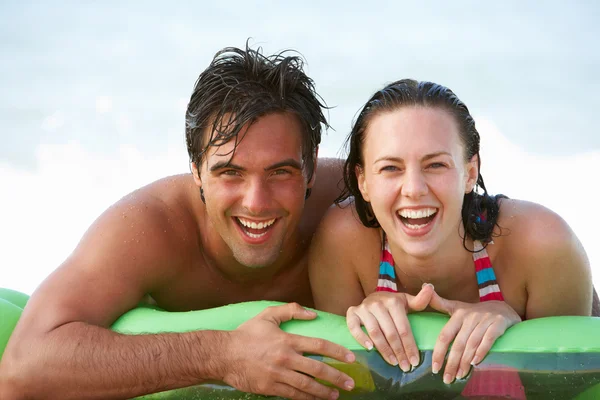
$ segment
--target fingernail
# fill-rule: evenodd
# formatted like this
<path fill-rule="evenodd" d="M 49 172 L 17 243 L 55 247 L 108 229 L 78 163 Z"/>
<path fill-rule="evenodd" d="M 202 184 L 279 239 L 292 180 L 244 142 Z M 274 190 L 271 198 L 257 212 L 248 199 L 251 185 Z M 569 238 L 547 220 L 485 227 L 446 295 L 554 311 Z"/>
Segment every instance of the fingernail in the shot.
<path fill-rule="evenodd" d="M 411 368 L 409 364 L 406 360 L 404 360 L 400 363 L 400 367 L 403 372 L 406 372 L 404 373 L 410 372 Z"/>
<path fill-rule="evenodd" d="M 339 396 L 339 392 L 337 390 L 332 392 L 331 392 L 329 396 L 329 399 L 333 400 L 337 400 Z"/>
<path fill-rule="evenodd" d="M 348 353 L 347 355 L 346 353 L 345 360 L 349 363 L 351 363 L 355 361 L 355 357 L 353 353 Z"/>
<path fill-rule="evenodd" d="M 354 382 L 353 380 L 349 380 L 345 382 L 344 386 L 347 391 L 351 391 L 354 387 Z"/>
<path fill-rule="evenodd" d="M 427 283 L 423 283 L 422 285 L 422 289 L 423 288 L 427 285 L 429 284 Z"/>
<path fill-rule="evenodd" d="M 419 358 L 415 356 L 413 356 L 410 358 L 410 362 L 412 366 L 416 367 L 419 363 Z"/>
<path fill-rule="evenodd" d="M 366 341 L 365 344 L 368 351 L 369 349 L 369 351 L 373 349 L 373 343 L 369 341 Z"/>
<path fill-rule="evenodd" d="M 437 374 L 439 372 L 440 368 L 440 364 L 438 362 L 434 362 L 432 365 L 432 373 Z"/>
<path fill-rule="evenodd" d="M 304 309 L 305 313 L 310 316 L 316 315 L 316 313 L 314 311 L 306 309 Z"/>
<path fill-rule="evenodd" d="M 474 356 L 473 360 L 471 361 L 471 365 L 475 366 L 475 365 L 479 364 L 481 360 L 480 359 L 478 356 Z"/>
<path fill-rule="evenodd" d="M 452 383 L 453 379 L 453 377 L 449 374 L 445 374 L 443 378 L 443 382 L 446 384 L 448 384 Z"/>
<path fill-rule="evenodd" d="M 393 355 L 389 357 L 389 359 L 391 363 L 391 365 L 396 366 L 398 365 L 398 362 L 395 356 L 394 357 Z"/>
<path fill-rule="evenodd" d="M 456 376 L 457 379 L 462 379 L 464 376 L 463 370 L 461 369 L 459 369 Z"/>

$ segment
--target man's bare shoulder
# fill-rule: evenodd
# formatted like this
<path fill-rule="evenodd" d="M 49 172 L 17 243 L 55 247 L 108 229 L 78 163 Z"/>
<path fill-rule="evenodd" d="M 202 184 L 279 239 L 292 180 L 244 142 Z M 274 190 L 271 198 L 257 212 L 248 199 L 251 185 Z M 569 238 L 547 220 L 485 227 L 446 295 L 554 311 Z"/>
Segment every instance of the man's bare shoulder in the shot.
<path fill-rule="evenodd" d="M 48 309 L 52 303 L 54 319 L 48 323 L 52 325 L 76 320 L 106 327 L 123 313 L 139 302 L 145 295 L 168 285 L 188 266 L 196 260 L 198 243 L 198 226 L 196 214 L 190 202 L 193 188 L 185 176 L 177 176 L 160 180 L 143 187 L 125 196 L 110 207 L 94 221 L 73 252 L 54 273 L 46 279 L 32 297 L 32 305 Z"/>

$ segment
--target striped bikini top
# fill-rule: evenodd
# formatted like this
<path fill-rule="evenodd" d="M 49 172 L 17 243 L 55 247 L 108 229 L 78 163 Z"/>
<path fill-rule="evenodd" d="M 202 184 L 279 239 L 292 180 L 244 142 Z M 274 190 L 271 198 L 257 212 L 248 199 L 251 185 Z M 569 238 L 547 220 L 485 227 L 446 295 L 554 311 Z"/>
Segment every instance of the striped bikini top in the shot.
<path fill-rule="evenodd" d="M 473 257 L 479 290 L 480 302 L 495 300 L 504 301 L 501 291 L 498 284 L 487 252 L 480 241 L 474 241 L 474 248 Z M 385 231 L 383 234 L 383 243 L 380 263 L 378 283 L 376 291 L 398 292 L 394 267 L 394 260 L 390 250 Z"/>

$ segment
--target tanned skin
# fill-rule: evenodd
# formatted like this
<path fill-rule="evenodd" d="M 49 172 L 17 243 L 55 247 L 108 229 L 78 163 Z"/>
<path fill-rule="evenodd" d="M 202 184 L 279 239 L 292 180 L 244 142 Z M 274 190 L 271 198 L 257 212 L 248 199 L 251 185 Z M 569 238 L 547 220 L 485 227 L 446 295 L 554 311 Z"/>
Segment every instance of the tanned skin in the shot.
<path fill-rule="evenodd" d="M 192 164 L 193 173 L 165 178 L 133 192 L 113 205 L 94 222 L 68 259 L 49 276 L 33 294 L 12 336 L 0 365 L 0 399 L 56 398 L 67 399 L 119 399 L 199 384 L 208 380 L 223 381 L 243 391 L 300 399 L 337 397 L 340 392 L 309 377 L 314 376 L 349 391 L 355 385 L 350 377 L 323 363 L 304 357 L 303 353 L 321 354 L 346 362 L 354 362 L 354 355 L 344 347 L 322 340 L 295 336 L 279 330 L 279 323 L 291 319 L 312 319 L 317 316 L 300 306 L 314 306 L 307 271 L 308 248 L 318 223 L 339 192 L 341 165 L 337 160 L 319 159 L 314 180 L 308 182 L 301 165 L 300 126 L 297 116 L 282 113 L 263 116 L 246 130 L 229 165 L 223 162 L 228 145 L 213 149 L 199 169 Z M 292 304 L 270 308 L 234 331 L 203 331 L 147 335 L 122 335 L 107 329 L 120 316 L 148 296 L 160 307 L 169 311 L 198 310 L 251 300 L 276 300 Z M 250 244 L 236 221 L 237 216 L 260 221 L 277 218 L 263 243 Z M 260 263 L 265 254 L 272 256 L 267 265 L 243 266 L 237 259 Z M 307 188 L 312 188 L 312 195 L 304 202 Z M 200 186 L 206 198 L 206 204 L 200 199 Z"/>

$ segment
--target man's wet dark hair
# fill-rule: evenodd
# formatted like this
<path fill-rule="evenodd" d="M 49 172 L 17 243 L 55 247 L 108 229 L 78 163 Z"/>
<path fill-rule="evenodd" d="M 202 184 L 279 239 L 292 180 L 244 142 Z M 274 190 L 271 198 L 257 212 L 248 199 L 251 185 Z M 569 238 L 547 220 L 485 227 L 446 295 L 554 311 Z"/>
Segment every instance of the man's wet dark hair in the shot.
<path fill-rule="evenodd" d="M 403 79 L 390 84 L 375 93 L 362 108 L 345 143 L 348 150 L 348 156 L 345 163 L 344 172 L 345 191 L 335 200 L 338 205 L 349 197 L 354 196 L 354 205 L 361 222 L 368 227 L 380 227 L 379 223 L 373 213 L 370 204 L 364 200 L 359 189 L 356 173 L 356 167 L 363 168 L 362 149 L 368 124 L 377 113 L 394 111 L 402 107 L 411 107 L 418 106 L 443 109 L 453 116 L 459 129 L 460 138 L 464 148 L 465 161 L 471 160 L 474 155 L 478 155 L 478 168 L 481 164 L 479 155 L 480 145 L 480 136 L 475 126 L 475 122 L 465 104 L 450 89 L 438 84 L 430 82 L 421 82 L 409 79 Z M 466 233 L 464 240 L 468 236 L 474 240 L 479 240 L 487 244 L 492 238 L 499 211 L 499 199 L 506 196 L 489 196 L 480 172 L 476 184 L 482 193 L 475 191 L 465 194 L 462 209 L 462 220 Z"/>
<path fill-rule="evenodd" d="M 317 147 L 321 140 L 322 126 L 329 127 L 323 112 L 325 106 L 323 100 L 316 92 L 313 81 L 303 71 L 305 61 L 298 53 L 288 50 L 269 56 L 263 55 L 260 47 L 255 50 L 250 48 L 247 43 L 245 50 L 232 47 L 224 48 L 216 54 L 208 68 L 201 73 L 195 85 L 186 113 L 186 141 L 190 162 L 194 162 L 199 168 L 208 149 L 213 146 L 220 146 L 234 139 L 235 143 L 234 152 L 241 139 L 238 135 L 246 124 L 251 125 L 259 118 L 271 113 L 288 112 L 296 115 L 303 129 L 302 148 L 302 164 L 308 180 L 312 179 Z"/>

